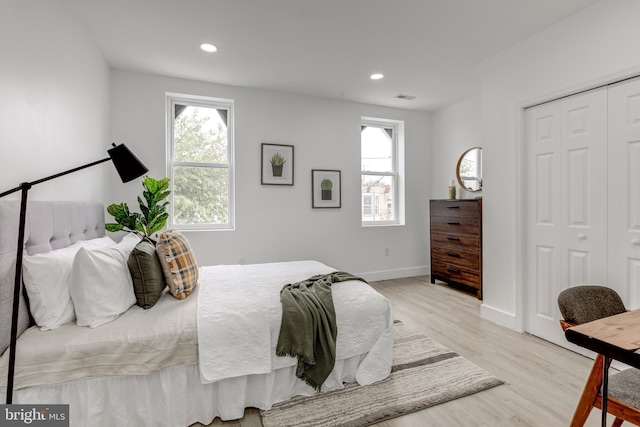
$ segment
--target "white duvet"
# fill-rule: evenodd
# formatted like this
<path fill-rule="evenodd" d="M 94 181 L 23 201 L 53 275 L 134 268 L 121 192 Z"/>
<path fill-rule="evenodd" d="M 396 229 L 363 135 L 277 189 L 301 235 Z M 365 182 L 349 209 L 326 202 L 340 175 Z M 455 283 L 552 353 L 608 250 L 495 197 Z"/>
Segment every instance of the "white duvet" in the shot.
<path fill-rule="evenodd" d="M 187 299 L 180 301 L 165 293 L 153 309 L 147 310 L 134 306 L 116 320 L 94 329 L 77 326 L 74 321 L 52 331 L 41 331 L 36 326 L 29 329 L 18 338 L 14 386 L 16 390 L 28 387 L 57 384 L 83 378 L 150 374 L 175 366 L 199 364 L 201 381 L 208 382 L 255 373 L 264 373 L 295 364 L 295 359 L 275 356 L 281 313 L 279 290 L 287 283 L 303 280 L 313 275 L 334 270 L 313 260 L 298 262 L 255 265 L 203 267 L 201 282 Z M 333 284 L 333 296 L 338 328 L 336 360 L 362 355 L 362 359 L 356 372 L 356 380 L 361 384 L 368 384 L 386 377 L 389 373 L 392 359 L 391 310 L 388 300 L 360 280 Z M 8 351 L 0 359 L 0 374 L 6 378 Z M 7 388 L 3 382 L 0 386 L 0 392 Z"/>
<path fill-rule="evenodd" d="M 115 320 L 96 328 L 76 326 L 75 321 L 69 322 L 54 330 L 42 331 L 36 326 L 29 327 L 17 340 L 14 390 L 34 386 L 49 385 L 92 377 L 150 374 L 172 366 L 197 364 L 196 310 L 197 306 L 197 287 L 191 297 L 181 301 L 165 292 L 153 308 L 145 310 L 135 305 Z M 0 375 L 6 379 L 9 352 L 7 349 L 0 359 Z M 0 392 L 6 392 L 6 382 L 1 382 Z"/>
<path fill-rule="evenodd" d="M 252 374 L 264 374 L 283 367 L 295 365 L 296 358 L 275 356 L 275 349 L 278 339 L 282 312 L 280 300 L 280 291 L 284 285 L 307 279 L 313 275 L 329 273 L 336 270 L 316 261 L 298 261 L 294 262 L 247 265 L 237 265 L 204 267 L 199 293 L 197 321 L 200 375 L 203 383 Z M 384 378 L 389 374 L 392 360 L 392 316 L 389 301 L 363 282 L 355 280 L 333 284 L 332 289 L 338 332 L 336 347 L 336 359 L 340 360 L 359 355 L 364 356 L 356 373 L 356 380 L 361 384 L 368 384 Z"/>

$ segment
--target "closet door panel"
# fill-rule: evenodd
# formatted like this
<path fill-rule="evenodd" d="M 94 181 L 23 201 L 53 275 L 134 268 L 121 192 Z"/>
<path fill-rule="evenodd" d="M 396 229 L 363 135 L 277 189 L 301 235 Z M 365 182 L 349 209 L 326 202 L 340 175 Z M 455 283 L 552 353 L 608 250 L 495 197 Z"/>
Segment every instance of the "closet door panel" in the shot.
<path fill-rule="evenodd" d="M 565 259 L 568 264 L 567 275 L 564 279 L 564 287 L 593 283 L 606 283 L 608 274 L 607 259 L 607 163 L 602 160 L 607 158 L 607 89 L 603 88 L 567 98 L 561 101 L 563 132 L 563 147 L 564 153 L 563 182 L 558 184 L 562 187 L 564 204 L 563 212 L 566 217 L 563 237 L 567 244 Z"/>
<path fill-rule="evenodd" d="M 561 177 L 562 154 L 561 119 L 561 107 L 559 101 L 529 109 L 526 114 L 526 131 L 528 164 L 527 172 L 528 186 L 527 209 L 527 253 L 528 289 L 527 288 L 528 316 L 526 330 L 537 335 L 543 335 L 547 325 L 554 321 L 556 291 L 565 271 L 561 259 L 566 247 L 560 236 L 562 199 L 557 184 Z"/>
<path fill-rule="evenodd" d="M 606 147 L 607 129 L 607 89 L 599 89 L 532 108 L 526 111 L 527 165 L 527 263 L 527 312 L 525 328 L 528 332 L 560 344 L 566 343 L 558 322 L 560 315 L 557 306 L 557 296 L 560 291 L 574 285 L 589 283 L 605 283 L 607 275 L 607 212 L 606 201 L 607 181 Z"/>
<path fill-rule="evenodd" d="M 609 257 L 610 273 L 609 282 L 620 294 L 628 308 L 640 308 L 640 80 L 636 79 L 611 86 L 609 92 L 609 188 Z"/>

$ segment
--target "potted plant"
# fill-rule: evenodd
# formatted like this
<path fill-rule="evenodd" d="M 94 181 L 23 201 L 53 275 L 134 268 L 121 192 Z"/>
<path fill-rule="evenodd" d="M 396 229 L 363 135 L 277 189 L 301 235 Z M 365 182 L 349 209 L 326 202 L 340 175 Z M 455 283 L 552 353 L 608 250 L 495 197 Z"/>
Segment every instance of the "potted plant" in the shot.
<path fill-rule="evenodd" d="M 270 161 L 272 168 L 272 173 L 274 177 L 282 177 L 283 167 L 286 161 L 286 160 L 280 153 L 276 152 L 271 158 Z"/>
<path fill-rule="evenodd" d="M 137 197 L 141 213 L 130 211 L 127 203 L 112 204 L 107 207 L 107 212 L 114 217 L 116 223 L 109 223 L 105 224 L 106 230 L 113 232 L 121 231 L 121 230 L 135 233 L 143 237 L 150 239 L 153 234 L 161 230 L 165 225 L 168 218 L 168 214 L 165 209 L 169 201 L 161 202 L 169 196 L 169 178 L 165 178 L 160 180 L 145 176 L 142 183 L 144 189 L 143 194 L 144 200 L 139 196 Z"/>
<path fill-rule="evenodd" d="M 333 184 L 331 180 L 329 179 L 323 179 L 321 182 L 321 200 L 331 200 L 332 198 L 332 188 Z"/>

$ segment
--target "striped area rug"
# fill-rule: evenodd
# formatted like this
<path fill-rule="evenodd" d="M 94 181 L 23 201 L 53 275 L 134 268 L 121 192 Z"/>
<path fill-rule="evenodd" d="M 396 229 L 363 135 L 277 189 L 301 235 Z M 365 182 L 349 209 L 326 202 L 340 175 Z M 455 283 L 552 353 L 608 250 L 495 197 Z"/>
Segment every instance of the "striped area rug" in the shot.
<path fill-rule="evenodd" d="M 344 389 L 307 397 L 299 397 L 273 406 L 271 410 L 261 411 L 263 427 L 311 427 L 315 426 L 348 427 L 361 427 L 366 426 L 485 390 L 504 383 L 491 374 L 423 334 L 414 331 L 397 320 L 394 325 L 394 358 L 392 372 L 388 378 L 368 386 L 360 386 L 356 383 L 347 384 Z"/>

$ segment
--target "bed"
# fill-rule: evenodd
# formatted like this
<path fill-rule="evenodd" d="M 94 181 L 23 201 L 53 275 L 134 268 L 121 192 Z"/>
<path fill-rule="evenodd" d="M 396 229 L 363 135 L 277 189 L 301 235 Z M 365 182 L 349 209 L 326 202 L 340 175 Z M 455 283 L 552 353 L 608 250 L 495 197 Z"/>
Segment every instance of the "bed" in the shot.
<path fill-rule="evenodd" d="M 197 422 L 208 424 L 216 417 L 226 420 L 241 418 L 246 407 L 268 409 L 274 404 L 297 395 L 311 395 L 317 391 L 296 377 L 296 358 L 275 356 L 281 313 L 279 292 L 283 285 L 335 270 L 314 260 L 270 264 L 202 266 L 198 285 L 188 298 L 180 301 L 165 291 L 153 309 L 145 310 L 135 305 L 115 320 L 95 328 L 78 326 L 73 320 L 53 330 L 43 331 L 31 320 L 23 294 L 21 298 L 13 403 L 44 404 L 69 403 L 71 426 L 187 426 Z M 320 392 L 341 389 L 346 382 L 369 384 L 385 378 L 390 372 L 392 353 L 392 316 L 390 302 L 362 281 L 348 281 L 332 285 L 338 331 L 335 365 Z M 91 241 L 104 237 L 104 206 L 95 202 L 29 202 L 24 254 L 35 255 L 65 248 L 79 241 Z M 19 205 L 13 201 L 0 201 L 0 352 L 1 397 L 5 395 L 10 320 Z M 238 312 L 252 313 L 251 317 L 239 319 Z"/>

